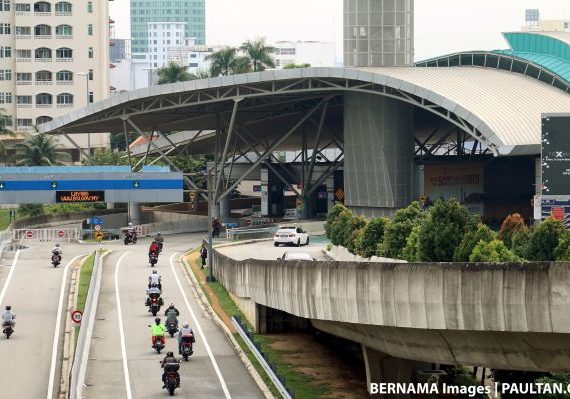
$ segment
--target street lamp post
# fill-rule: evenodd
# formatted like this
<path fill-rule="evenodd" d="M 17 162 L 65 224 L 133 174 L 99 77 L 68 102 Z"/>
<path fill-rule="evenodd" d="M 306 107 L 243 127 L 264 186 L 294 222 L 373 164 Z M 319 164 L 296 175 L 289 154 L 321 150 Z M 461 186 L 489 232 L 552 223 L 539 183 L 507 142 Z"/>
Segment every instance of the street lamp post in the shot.
<path fill-rule="evenodd" d="M 85 76 L 86 80 L 86 107 L 88 106 L 90 102 L 89 87 L 89 73 L 85 72 L 79 72 L 75 74 L 79 75 L 77 76 Z M 89 155 L 88 160 L 88 164 L 91 165 L 91 148 L 90 133 L 87 133 L 88 147 L 88 153 Z"/>

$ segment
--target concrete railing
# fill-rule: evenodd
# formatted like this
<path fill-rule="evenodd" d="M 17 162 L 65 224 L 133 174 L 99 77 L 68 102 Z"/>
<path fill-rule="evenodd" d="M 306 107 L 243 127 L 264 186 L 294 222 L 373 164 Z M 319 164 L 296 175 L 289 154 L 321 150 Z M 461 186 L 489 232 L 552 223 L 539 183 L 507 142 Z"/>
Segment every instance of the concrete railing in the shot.
<path fill-rule="evenodd" d="M 438 363 L 492 366 L 498 368 L 532 370 L 565 370 L 570 368 L 570 262 L 510 264 L 419 263 L 325 262 L 309 262 L 249 260 L 238 261 L 214 251 L 212 259 L 215 276 L 231 294 L 259 305 L 281 310 L 293 315 L 309 319 L 317 328 L 355 341 L 397 357 Z"/>

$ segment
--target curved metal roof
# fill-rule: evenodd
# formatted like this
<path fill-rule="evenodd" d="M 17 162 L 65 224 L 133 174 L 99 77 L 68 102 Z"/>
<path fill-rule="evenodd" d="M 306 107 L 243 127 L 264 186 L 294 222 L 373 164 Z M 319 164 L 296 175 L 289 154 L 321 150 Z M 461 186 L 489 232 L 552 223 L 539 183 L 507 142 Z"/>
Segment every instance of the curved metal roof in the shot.
<path fill-rule="evenodd" d="M 268 71 L 199 80 L 152 87 L 119 94 L 41 125 L 40 133 L 77 133 L 111 131 L 123 131 L 125 119 L 131 120 L 140 130 L 163 129 L 171 130 L 215 129 L 215 113 L 230 112 L 235 99 L 245 99 L 240 104 L 240 110 L 260 105 L 254 102 L 262 99 L 268 107 L 260 111 L 265 119 L 272 115 L 271 102 L 299 102 L 340 95 L 348 91 L 388 96 L 410 103 L 439 115 L 460 127 L 482 141 L 495 153 L 539 153 L 541 113 L 570 112 L 570 95 L 551 86 L 526 76 L 495 69 L 466 67 L 438 68 L 401 67 L 397 68 L 311 68 Z M 261 135 L 270 134 L 270 125 L 263 125 L 255 134 Z M 200 116 L 188 115 L 192 109 Z"/>

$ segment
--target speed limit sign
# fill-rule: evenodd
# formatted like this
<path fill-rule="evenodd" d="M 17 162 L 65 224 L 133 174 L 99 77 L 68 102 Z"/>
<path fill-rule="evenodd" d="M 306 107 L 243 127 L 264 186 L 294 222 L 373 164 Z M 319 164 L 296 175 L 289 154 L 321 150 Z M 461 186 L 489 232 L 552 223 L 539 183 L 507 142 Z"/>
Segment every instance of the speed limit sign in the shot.
<path fill-rule="evenodd" d="M 78 310 L 71 312 L 71 317 L 72 321 L 79 324 L 80 322 L 81 324 L 82 316 L 82 312 Z"/>
<path fill-rule="evenodd" d="M 95 225 L 94 229 L 97 231 L 100 231 L 101 230 L 101 226 L 99 225 Z"/>

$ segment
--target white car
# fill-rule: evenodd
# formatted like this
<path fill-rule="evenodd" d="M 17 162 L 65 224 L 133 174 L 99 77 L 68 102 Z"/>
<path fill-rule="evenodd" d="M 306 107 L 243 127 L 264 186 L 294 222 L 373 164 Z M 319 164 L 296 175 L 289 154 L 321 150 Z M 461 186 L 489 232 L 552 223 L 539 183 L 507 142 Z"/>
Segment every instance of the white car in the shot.
<path fill-rule="evenodd" d="M 281 244 L 289 244 L 298 246 L 303 245 L 309 245 L 309 238 L 308 233 L 304 231 L 298 227 L 293 226 L 291 227 L 280 227 L 274 236 L 274 246 L 278 246 Z"/>
<path fill-rule="evenodd" d="M 286 252 L 282 255 L 283 256 L 276 259 L 279 260 L 284 260 L 295 261 L 299 260 L 308 261 L 312 261 L 317 260 L 308 253 L 306 252 Z"/>

